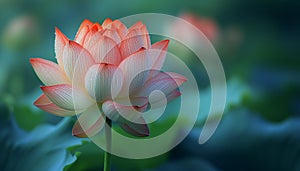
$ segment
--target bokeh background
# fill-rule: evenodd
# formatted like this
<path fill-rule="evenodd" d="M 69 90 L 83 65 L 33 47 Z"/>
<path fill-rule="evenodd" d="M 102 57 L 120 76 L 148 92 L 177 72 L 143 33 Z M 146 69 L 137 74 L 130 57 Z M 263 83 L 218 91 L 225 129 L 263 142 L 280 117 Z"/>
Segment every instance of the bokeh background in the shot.
<path fill-rule="evenodd" d="M 183 17 L 200 29 L 211 41 L 215 47 L 224 65 L 228 86 L 227 104 L 223 119 L 216 132 L 208 142 L 202 145 L 197 143 L 205 117 L 201 115 L 189 136 L 178 146 L 166 154 L 154 158 L 141 160 L 130 160 L 113 156 L 113 170 L 125 170 L 138 171 L 143 170 L 160 171 L 165 170 L 244 171 L 300 171 L 300 53 L 299 49 L 300 27 L 299 17 L 300 1 L 293 0 L 289 1 L 279 0 L 272 1 L 262 0 L 242 1 L 236 0 L 203 0 L 186 1 L 174 0 L 154 0 L 150 1 L 128 0 L 121 1 L 111 0 L 68 0 L 64 1 L 56 0 L 49 1 L 43 0 L 0 0 L 0 153 L 0 170 L 7 171 L 19 170 L 44 171 L 55 171 L 59 170 L 82 171 L 102 170 L 103 151 L 87 140 L 78 139 L 71 136 L 71 129 L 74 118 L 63 119 L 46 113 L 36 108 L 32 104 L 41 92 L 39 88 L 40 83 L 29 64 L 29 57 L 41 57 L 54 61 L 54 28 L 59 27 L 69 38 L 73 38 L 80 23 L 85 19 L 89 19 L 95 22 L 101 22 L 106 18 L 118 19 L 130 15 L 147 12 L 168 14 Z M 200 90 L 203 99 L 209 99 L 209 84 L 200 62 L 194 62 L 191 57 L 186 57 L 186 61 L 198 79 Z M 167 120 L 157 124 L 163 128 L 169 125 Z M 175 51 L 179 49 L 174 43 L 169 49 Z M 183 36 L 189 33 L 182 31 Z M 177 116 L 176 112 L 169 117 Z M 169 104 L 176 106 L 176 102 Z"/>

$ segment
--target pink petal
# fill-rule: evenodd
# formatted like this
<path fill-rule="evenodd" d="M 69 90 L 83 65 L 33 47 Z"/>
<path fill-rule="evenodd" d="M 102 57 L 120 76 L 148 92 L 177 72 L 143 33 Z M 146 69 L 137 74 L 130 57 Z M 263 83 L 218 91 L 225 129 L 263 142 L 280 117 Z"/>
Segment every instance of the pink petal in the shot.
<path fill-rule="evenodd" d="M 106 116 L 113 121 L 117 121 L 120 115 L 119 114 L 117 110 L 115 109 L 118 107 L 122 107 L 122 105 L 117 105 L 119 104 L 112 102 L 114 101 L 109 100 L 105 102 L 102 105 L 102 111 L 104 112 L 105 116 Z"/>
<path fill-rule="evenodd" d="M 120 45 L 120 48 L 123 59 L 127 57 L 136 52 L 143 47 L 147 49 L 148 49 L 152 46 L 151 45 L 149 34 L 146 28 L 146 26 L 142 26 L 141 28 L 138 28 L 130 30 L 129 31 L 125 38 L 122 41 Z"/>
<path fill-rule="evenodd" d="M 150 131 L 148 126 L 144 120 L 145 124 L 139 124 L 130 122 L 126 123 L 121 123 L 120 125 L 123 130 L 131 134 L 132 135 L 139 137 L 146 137 L 150 135 Z M 143 120 L 143 118 L 140 119 Z"/>
<path fill-rule="evenodd" d="M 31 58 L 30 61 L 31 65 L 33 66 L 34 70 L 41 81 L 46 85 L 65 84 L 70 83 L 69 79 L 68 79 L 63 71 L 56 63 L 46 60 L 39 58 Z"/>
<path fill-rule="evenodd" d="M 161 69 L 159 68 L 155 65 L 159 59 L 160 55 L 160 51 L 151 49 L 141 49 L 141 50 L 135 53 L 121 62 L 119 66 L 119 67 L 122 71 L 126 77 L 121 95 L 121 97 L 128 97 L 128 90 L 136 90 L 141 88 L 147 80 L 149 76 L 149 72 L 153 70 L 157 70 Z"/>
<path fill-rule="evenodd" d="M 34 103 L 34 105 L 43 110 L 49 113 L 59 116 L 71 116 L 75 115 L 75 111 L 69 110 L 64 109 L 59 107 L 50 101 L 48 97 L 44 94 L 43 93 Z"/>
<path fill-rule="evenodd" d="M 74 81 L 73 82 L 72 84 L 76 86 L 83 86 L 83 83 L 84 77 L 89 67 L 93 65 L 95 62 L 90 53 L 77 43 L 73 41 L 69 41 L 64 50 L 63 56 L 62 60 L 63 58 L 64 69 L 66 73 L 70 80 Z"/>
<path fill-rule="evenodd" d="M 122 60 L 120 52 L 117 44 L 114 40 L 110 38 L 105 36 L 100 36 L 102 37 L 99 37 L 98 41 L 94 42 L 96 43 L 91 45 L 93 46 L 88 46 L 87 48 L 90 52 L 94 58 L 97 63 L 104 63 L 118 65 L 121 61 Z"/>
<path fill-rule="evenodd" d="M 118 121 L 120 125 L 122 129 L 123 129 L 127 132 L 135 136 L 143 137 L 148 136 L 149 136 L 149 130 L 148 126 L 142 116 L 133 115 L 131 111 L 132 107 L 119 104 L 112 101 L 107 101 L 103 103 L 102 108 L 103 111 L 105 115 L 114 121 Z M 125 116 L 131 120 L 143 124 L 138 124 L 130 121 L 120 116 L 119 111 L 122 113 L 122 116 Z M 139 110 L 145 110 L 137 107 L 134 109 Z"/>
<path fill-rule="evenodd" d="M 118 31 L 114 29 L 115 30 L 112 30 L 108 29 L 104 31 L 103 36 L 109 37 L 110 38 L 115 41 L 116 44 L 119 44 L 121 41 L 121 37 L 118 32 Z"/>
<path fill-rule="evenodd" d="M 182 75 L 179 74 L 174 72 L 164 72 L 169 76 L 176 82 L 177 86 L 179 86 L 188 80 L 187 79 L 187 78 Z"/>
<path fill-rule="evenodd" d="M 74 40 L 75 41 L 81 45 L 83 45 L 85 41 L 85 39 L 89 31 L 89 30 L 88 26 L 84 26 L 80 31 L 81 32 L 78 32 Z"/>
<path fill-rule="evenodd" d="M 182 84 L 187 81 L 187 78 L 180 74 L 173 72 L 165 72 L 157 70 L 153 70 L 152 74 L 150 75 L 149 76 L 148 81 L 147 79 L 147 84 L 151 84 L 160 80 L 166 80 L 170 79 L 174 81 L 175 82 L 177 87 L 178 87 Z"/>
<path fill-rule="evenodd" d="M 166 97 L 168 102 L 172 100 L 181 95 L 180 91 L 178 91 L 178 87 L 186 81 L 185 77 L 179 74 L 171 72 L 158 72 L 154 75 L 151 76 L 141 88 L 136 95 L 138 97 L 149 97 L 149 96 L 153 91 L 158 90 L 162 92 L 163 92 Z M 156 96 L 152 96 L 152 103 L 163 103 L 163 99 L 162 96 L 158 95 Z M 161 106 L 159 105 L 152 105 L 155 106 Z"/>
<path fill-rule="evenodd" d="M 85 27 L 88 26 L 89 29 L 94 23 L 89 20 L 85 19 L 81 24 L 76 35 Z"/>
<path fill-rule="evenodd" d="M 85 77 L 85 86 L 90 95 L 96 99 L 98 101 L 102 101 L 106 99 L 111 99 L 111 93 L 112 91 L 116 93 L 121 89 L 123 82 L 123 78 L 124 80 L 123 74 L 116 66 L 107 64 L 95 64 L 89 68 Z"/>
<path fill-rule="evenodd" d="M 76 34 L 74 41 L 75 41 L 80 44 L 82 45 L 87 34 L 89 30 L 89 28 L 95 23 L 93 23 L 90 21 L 86 19 L 86 20 L 83 21 L 80 26 Z"/>
<path fill-rule="evenodd" d="M 91 27 L 90 29 L 96 31 L 101 31 L 103 29 L 101 25 L 98 23 L 94 23 Z"/>
<path fill-rule="evenodd" d="M 168 104 L 165 103 L 168 103 L 175 99 L 181 95 L 181 92 L 178 90 L 176 89 L 171 92 L 167 94 L 165 94 L 165 98 L 162 97 L 164 96 L 155 96 L 155 95 L 151 97 L 150 102 L 151 100 L 151 110 L 154 110 L 162 107 Z M 166 102 L 165 100 L 166 97 Z"/>
<path fill-rule="evenodd" d="M 146 109 L 148 104 L 144 104 L 144 106 L 139 106 L 141 107 L 135 106 L 129 106 L 121 104 L 117 102 L 110 100 L 106 100 L 102 105 L 102 109 L 105 115 L 109 118 L 114 121 L 123 122 L 128 119 L 128 120 L 135 121 L 139 122 L 139 118 L 142 117 L 141 112 L 144 112 Z M 139 111 L 137 113 L 133 112 L 133 110 L 135 111 Z M 121 116 L 125 117 L 127 119 L 122 118 Z"/>
<path fill-rule="evenodd" d="M 153 97 L 152 95 L 151 104 L 151 109 L 153 106 L 153 109 L 161 107 L 164 105 L 166 105 L 164 99 L 160 96 L 155 96 Z M 174 90 L 165 96 L 167 101 L 166 102 L 168 103 L 180 96 L 181 96 L 181 92 L 178 90 L 176 89 Z"/>
<path fill-rule="evenodd" d="M 166 96 L 168 97 L 166 97 L 168 102 L 169 102 L 175 99 L 181 95 L 181 92 L 177 90 L 175 90 L 173 91 Z M 157 101 L 158 103 L 160 102 L 158 101 Z M 158 100 L 160 100 L 159 98 Z"/>
<path fill-rule="evenodd" d="M 140 95 L 140 96 L 144 97 L 148 97 L 148 96 L 151 92 L 155 90 L 159 90 L 163 92 L 166 95 L 168 95 L 178 88 L 178 87 L 186 81 L 186 78 L 183 76 L 179 74 L 171 72 L 159 72 L 159 73 L 154 76 L 154 77 L 148 79 L 144 86 L 142 87 L 142 91 Z"/>
<path fill-rule="evenodd" d="M 57 28 L 55 28 L 55 36 L 56 34 L 55 41 L 55 52 L 57 61 L 59 65 L 59 66 L 63 67 L 62 57 L 63 55 L 63 51 L 66 44 L 68 43 L 69 39 Z"/>
<path fill-rule="evenodd" d="M 148 97 L 141 97 L 143 96 L 138 97 L 134 96 L 130 96 L 128 100 L 128 98 L 117 98 L 113 100 L 123 105 L 138 107 L 142 107 L 148 104 Z"/>
<path fill-rule="evenodd" d="M 46 86 L 42 86 L 41 88 L 45 95 L 56 105 L 61 108 L 68 110 L 77 110 L 79 111 L 84 109 L 88 107 L 94 103 L 93 101 L 83 90 L 79 89 L 72 88 L 72 86 L 67 84 L 58 84 L 60 85 Z"/>
<path fill-rule="evenodd" d="M 133 29 L 138 29 L 144 26 L 146 26 L 140 21 L 136 23 L 130 27 L 128 31 L 135 30 Z"/>
<path fill-rule="evenodd" d="M 94 30 L 90 30 L 87 34 L 85 38 L 85 40 L 83 44 L 83 47 L 88 50 L 92 47 L 101 39 L 102 39 L 103 36 L 102 36 L 101 32 L 96 31 Z"/>
<path fill-rule="evenodd" d="M 128 30 L 126 26 L 121 22 L 118 20 L 114 20 L 116 21 L 113 21 L 111 29 L 114 30 L 116 30 L 120 37 L 123 38 L 128 34 Z"/>
<path fill-rule="evenodd" d="M 97 105 L 94 105 L 88 109 L 81 114 L 76 122 L 73 127 L 72 134 L 75 136 L 83 138 L 84 137 L 90 137 L 95 135 L 100 131 L 101 131 L 105 124 L 105 121 L 98 108 Z"/>
<path fill-rule="evenodd" d="M 168 45 L 169 44 L 169 40 L 164 40 L 159 42 L 158 42 L 152 45 L 152 49 L 155 49 L 161 51 L 159 55 L 159 57 L 155 64 L 157 67 L 158 68 L 162 68 L 163 65 L 166 57 Z"/>
<path fill-rule="evenodd" d="M 112 20 L 109 18 L 107 18 L 107 20 L 106 18 L 102 24 L 102 27 L 110 29 L 112 25 L 111 22 L 112 24 Z"/>

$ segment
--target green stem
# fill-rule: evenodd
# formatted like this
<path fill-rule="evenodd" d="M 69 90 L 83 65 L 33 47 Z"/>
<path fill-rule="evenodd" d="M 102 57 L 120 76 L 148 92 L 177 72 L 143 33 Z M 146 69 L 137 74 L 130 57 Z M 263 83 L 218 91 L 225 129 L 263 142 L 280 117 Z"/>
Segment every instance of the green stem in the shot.
<path fill-rule="evenodd" d="M 104 171 L 110 171 L 111 169 L 111 153 L 110 155 L 111 147 L 112 138 L 111 135 L 111 130 L 112 122 L 107 116 L 106 118 L 105 131 L 106 145 L 106 149 L 104 155 Z"/>

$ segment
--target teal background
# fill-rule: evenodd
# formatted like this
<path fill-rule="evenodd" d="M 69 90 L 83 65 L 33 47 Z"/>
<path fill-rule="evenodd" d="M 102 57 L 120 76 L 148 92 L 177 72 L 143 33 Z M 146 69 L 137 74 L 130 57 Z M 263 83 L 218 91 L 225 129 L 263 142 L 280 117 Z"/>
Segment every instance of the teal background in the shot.
<path fill-rule="evenodd" d="M 41 84 L 30 65 L 29 58 L 34 57 L 40 57 L 54 61 L 54 27 L 60 28 L 69 38 L 73 38 L 81 22 L 86 19 L 96 22 L 101 22 L 107 17 L 115 19 L 139 13 L 162 13 L 177 16 L 186 11 L 215 22 L 218 32 L 218 39 L 213 43 L 223 63 L 228 84 L 227 106 L 221 123 L 213 137 L 203 145 L 196 144 L 205 118 L 200 116 L 196 125 L 185 141 L 168 153 L 151 159 L 137 160 L 124 159 L 117 157 L 113 157 L 113 170 L 179 170 L 258 171 L 288 171 L 300 171 L 300 62 L 299 43 L 300 33 L 299 12 L 300 2 L 278 0 L 274 1 L 203 0 L 198 1 L 160 0 L 145 1 L 133 0 L 118 1 L 114 0 L 88 0 L 84 1 L 74 0 L 61 1 L 57 0 L 49 1 L 25 0 L 0 0 L 0 147 L 0 170 L 38 170 L 68 170 L 72 171 L 93 170 L 102 170 L 102 151 L 86 139 L 82 140 L 71 136 L 71 128 L 75 118 L 61 118 L 48 114 L 33 106 L 33 102 L 42 92 L 38 89 Z M 194 63 L 187 60 L 199 83 L 200 91 L 203 92 L 204 104 L 209 98 L 209 84 L 203 68 L 200 63 Z M 178 115 L 175 111 L 168 114 L 167 119 L 154 125 L 163 130 L 168 128 L 171 122 Z M 169 107 L 176 106 L 177 102 L 172 102 Z"/>

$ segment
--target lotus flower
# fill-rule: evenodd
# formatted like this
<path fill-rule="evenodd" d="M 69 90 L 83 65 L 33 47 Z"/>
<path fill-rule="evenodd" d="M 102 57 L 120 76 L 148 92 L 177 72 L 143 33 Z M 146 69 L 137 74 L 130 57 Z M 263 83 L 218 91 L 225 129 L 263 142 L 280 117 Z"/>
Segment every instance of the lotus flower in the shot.
<path fill-rule="evenodd" d="M 137 118 L 139 123 L 132 122 L 121 117 L 128 114 L 129 118 L 133 110 L 143 113 L 156 105 L 151 106 L 149 100 L 149 96 L 155 89 L 164 92 L 167 102 L 181 95 L 177 87 L 186 81 L 185 77 L 176 73 L 160 71 L 164 63 L 169 40 L 164 40 L 151 45 L 149 34 L 144 24 L 139 22 L 128 28 L 118 20 L 114 20 L 106 19 L 102 25 L 86 20 L 82 22 L 76 35 L 74 40 L 70 40 L 56 27 L 55 49 L 57 64 L 53 62 L 39 58 L 32 58 L 30 61 L 37 75 L 45 86 L 40 86 L 43 93 L 34 103 L 40 109 L 58 116 L 71 116 L 78 114 L 79 119 L 75 124 L 73 128 L 73 135 L 79 137 L 84 137 L 97 134 L 104 126 L 106 117 L 118 123 L 122 129 L 135 136 L 149 136 L 149 129 L 147 124 L 142 116 Z M 160 98 L 155 98 L 153 104 L 160 104 L 164 100 Z M 126 113 L 121 116 L 119 112 Z"/>

